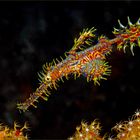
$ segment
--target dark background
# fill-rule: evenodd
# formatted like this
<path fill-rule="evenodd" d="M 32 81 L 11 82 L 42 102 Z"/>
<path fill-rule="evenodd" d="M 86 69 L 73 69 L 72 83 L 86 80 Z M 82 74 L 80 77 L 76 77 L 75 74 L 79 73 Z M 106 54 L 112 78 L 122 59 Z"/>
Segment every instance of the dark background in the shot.
<path fill-rule="evenodd" d="M 112 67 L 112 73 L 107 81 L 101 80 L 101 86 L 94 86 L 93 82 L 86 83 L 86 78 L 81 77 L 76 80 L 71 79 L 63 83 L 59 83 L 60 87 L 57 91 L 53 90 L 51 92 L 52 94 L 47 103 L 40 98 L 37 110 L 31 107 L 29 112 L 21 113 L 16 109 L 16 103 L 24 101 L 38 86 L 38 79 L 37 72 L 42 71 L 42 65 L 47 62 L 51 62 L 54 58 L 58 58 L 61 56 L 72 47 L 74 38 L 85 28 L 89 28 L 93 27 L 97 28 L 96 36 L 104 35 L 110 38 L 114 38 L 112 32 L 114 27 L 119 28 L 117 20 L 120 19 L 123 25 L 127 25 L 127 16 L 130 16 L 132 23 L 136 22 L 140 16 L 139 11 L 140 2 L 136 1 L 115 1 L 92 1 L 62 2 L 46 1 L 39 2 L 35 2 L 0 2 L 0 122 L 13 127 L 13 122 L 16 121 L 23 125 L 25 121 L 28 121 L 31 131 L 28 132 L 29 137 L 33 139 L 65 139 L 71 136 L 74 132 L 77 125 L 79 125 L 82 120 L 84 120 L 90 123 L 95 119 L 99 119 L 102 127 L 102 135 L 107 132 L 110 132 L 111 128 L 118 122 L 128 119 L 140 106 L 139 102 L 140 98 L 140 48 L 136 47 L 134 50 L 135 56 L 132 56 L 129 48 L 127 49 L 127 53 L 119 52 L 114 49 L 113 53 L 108 58 L 109 63 Z"/>

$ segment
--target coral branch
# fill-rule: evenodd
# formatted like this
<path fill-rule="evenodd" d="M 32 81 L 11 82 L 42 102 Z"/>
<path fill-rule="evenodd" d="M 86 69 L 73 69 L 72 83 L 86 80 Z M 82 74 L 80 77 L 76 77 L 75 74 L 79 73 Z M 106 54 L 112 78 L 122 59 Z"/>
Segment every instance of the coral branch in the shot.
<path fill-rule="evenodd" d="M 81 126 L 77 127 L 76 126 L 76 130 L 75 134 L 71 137 L 67 139 L 70 140 L 106 140 L 104 139 L 113 140 L 139 140 L 140 138 L 140 110 L 136 111 L 134 115 L 128 121 L 120 122 L 111 129 L 117 131 L 117 136 L 107 137 L 106 133 L 102 138 L 100 135 L 101 128 L 98 121 L 96 120 L 94 120 L 89 126 L 87 123 L 81 122 Z"/>
<path fill-rule="evenodd" d="M 0 125 L 0 140 L 28 140 L 27 135 L 25 137 L 23 133 L 24 130 L 28 130 L 28 127 L 26 122 L 22 128 L 20 128 L 20 126 L 16 123 L 14 123 L 14 129 L 10 129 L 10 128 L 1 124 Z"/>

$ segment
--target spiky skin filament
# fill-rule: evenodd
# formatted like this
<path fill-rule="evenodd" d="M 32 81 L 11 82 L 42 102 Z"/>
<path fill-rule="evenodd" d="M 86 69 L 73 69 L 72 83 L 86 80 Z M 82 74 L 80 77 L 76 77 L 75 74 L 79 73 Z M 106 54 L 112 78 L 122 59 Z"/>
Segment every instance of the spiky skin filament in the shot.
<path fill-rule="evenodd" d="M 66 52 L 67 55 L 65 59 L 61 58 L 63 60 L 59 61 L 58 59 L 54 60 L 53 61 L 53 62 L 49 64 L 43 65 L 43 71 L 39 74 L 40 80 L 40 85 L 33 94 L 31 94 L 29 98 L 23 103 L 21 103 L 17 104 L 17 108 L 24 111 L 28 110 L 28 109 L 31 105 L 35 107 L 38 107 L 33 103 L 38 101 L 39 96 L 45 100 L 48 100 L 49 95 L 51 94 L 49 90 L 53 88 L 57 89 L 58 85 L 58 83 L 61 79 L 63 82 L 63 77 L 67 77 L 65 78 L 68 79 L 68 76 L 72 74 L 77 78 L 77 77 L 82 75 L 86 77 L 88 82 L 89 81 L 94 81 L 94 83 L 100 85 L 99 81 L 102 79 L 106 79 L 106 75 L 110 75 L 111 71 L 110 67 L 106 61 L 106 56 L 111 53 L 113 47 L 117 47 L 117 49 L 123 49 L 125 53 L 126 44 L 127 45 L 129 46 L 132 53 L 134 56 L 133 48 L 136 44 L 136 41 L 140 47 L 140 43 L 139 39 L 140 35 L 140 20 L 138 20 L 136 24 L 133 25 L 130 21 L 129 17 L 128 20 L 129 27 L 125 27 L 119 22 L 121 29 L 118 29 L 114 28 L 114 32 L 113 33 L 116 37 L 113 39 L 108 39 L 108 38 L 104 36 L 100 36 L 98 39 L 98 43 L 95 45 L 93 45 L 93 40 L 95 36 L 94 32 L 97 30 L 94 28 L 88 29 L 84 29 L 79 38 L 74 40 L 74 44 L 72 48 L 69 52 Z"/>
<path fill-rule="evenodd" d="M 134 47 L 137 45 L 140 47 L 140 19 L 138 19 L 138 21 L 134 24 L 132 24 L 129 18 L 128 16 L 128 23 L 129 27 L 126 27 L 121 24 L 119 20 L 118 19 L 121 29 L 116 29 L 115 27 L 113 32 L 116 37 L 116 38 L 120 38 L 121 39 L 117 41 L 117 48 L 119 49 L 123 49 L 124 53 L 126 48 L 126 47 L 130 47 L 130 49 L 132 53 L 132 55 L 134 55 L 133 48 Z"/>

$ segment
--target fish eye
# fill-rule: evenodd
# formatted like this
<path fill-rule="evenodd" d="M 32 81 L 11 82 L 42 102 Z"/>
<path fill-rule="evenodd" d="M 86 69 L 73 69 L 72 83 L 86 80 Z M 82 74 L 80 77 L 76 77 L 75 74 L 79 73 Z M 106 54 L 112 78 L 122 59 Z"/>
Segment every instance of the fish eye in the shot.
<path fill-rule="evenodd" d="M 48 74 L 45 78 L 46 81 L 49 82 L 51 81 L 51 78 Z"/>

